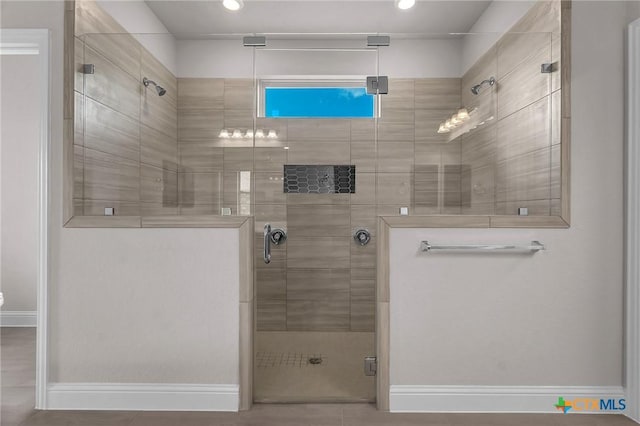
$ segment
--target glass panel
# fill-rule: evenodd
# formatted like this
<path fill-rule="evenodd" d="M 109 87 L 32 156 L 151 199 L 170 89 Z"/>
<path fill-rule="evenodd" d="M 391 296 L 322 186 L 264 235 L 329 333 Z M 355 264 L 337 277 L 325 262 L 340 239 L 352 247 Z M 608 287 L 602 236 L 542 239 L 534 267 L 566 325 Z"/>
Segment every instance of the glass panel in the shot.
<path fill-rule="evenodd" d="M 254 395 L 256 400 L 285 402 L 370 401 L 375 399 L 374 377 L 364 375 L 364 357 L 374 355 L 375 267 L 375 235 L 367 245 L 358 245 L 352 235 L 361 228 L 375 234 L 375 163 L 376 156 L 374 98 L 365 94 L 366 77 L 376 75 L 377 50 L 349 48 L 324 48 L 308 49 L 301 45 L 304 41 L 292 42 L 293 48 L 281 43 L 277 48 L 256 49 L 257 116 L 255 131 L 255 187 L 256 243 L 257 313 L 255 348 L 256 358 Z M 263 225 L 286 230 L 288 237 L 284 243 L 272 246 L 272 262 L 266 265 L 262 259 Z M 272 93 L 285 94 L 278 119 L 270 111 Z M 327 103 L 310 105 L 309 96 L 315 97 L 320 92 Z M 359 104 L 358 100 L 366 100 L 366 110 Z M 265 137 L 273 130 L 274 138 Z"/>

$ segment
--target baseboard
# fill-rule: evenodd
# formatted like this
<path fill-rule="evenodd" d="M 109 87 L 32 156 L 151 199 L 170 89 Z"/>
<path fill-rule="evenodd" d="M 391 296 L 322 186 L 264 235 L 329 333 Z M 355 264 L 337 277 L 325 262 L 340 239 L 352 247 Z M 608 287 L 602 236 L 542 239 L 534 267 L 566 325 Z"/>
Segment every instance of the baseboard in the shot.
<path fill-rule="evenodd" d="M 555 406 L 560 396 L 569 401 L 577 398 L 610 399 L 620 400 L 625 398 L 623 388 L 616 386 L 573 387 L 553 386 L 508 386 L 504 387 L 488 386 L 390 386 L 390 412 L 463 412 L 496 413 L 560 413 Z M 595 411 L 599 413 L 612 413 L 612 411 Z M 614 414 L 624 414 L 624 411 L 615 411 Z M 593 413 L 594 411 L 580 410 L 578 411 Z"/>
<path fill-rule="evenodd" d="M 0 327 L 37 327 L 37 311 L 0 311 Z"/>
<path fill-rule="evenodd" d="M 48 385 L 47 398 L 47 409 L 54 410 L 104 410 L 159 411 L 238 411 L 239 405 L 239 385 L 163 384 L 127 384 L 105 383 L 53 383 Z"/>

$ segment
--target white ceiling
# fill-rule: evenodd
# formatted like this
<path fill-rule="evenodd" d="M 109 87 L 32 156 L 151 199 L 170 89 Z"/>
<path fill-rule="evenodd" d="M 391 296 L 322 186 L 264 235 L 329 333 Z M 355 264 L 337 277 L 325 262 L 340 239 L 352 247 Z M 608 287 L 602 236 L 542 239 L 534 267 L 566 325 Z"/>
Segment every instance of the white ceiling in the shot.
<path fill-rule="evenodd" d="M 244 34 L 351 34 L 355 33 L 370 34 L 381 33 L 412 37 L 468 32 L 491 2 L 478 0 L 466 1 L 418 1 L 414 8 L 404 11 L 395 8 L 393 0 L 287 0 L 283 1 L 263 0 L 245 0 L 245 7 L 237 12 L 228 11 L 222 5 L 220 0 L 194 1 L 145 0 L 148 5 L 172 34 L 181 39 L 198 38 L 207 35 Z"/>

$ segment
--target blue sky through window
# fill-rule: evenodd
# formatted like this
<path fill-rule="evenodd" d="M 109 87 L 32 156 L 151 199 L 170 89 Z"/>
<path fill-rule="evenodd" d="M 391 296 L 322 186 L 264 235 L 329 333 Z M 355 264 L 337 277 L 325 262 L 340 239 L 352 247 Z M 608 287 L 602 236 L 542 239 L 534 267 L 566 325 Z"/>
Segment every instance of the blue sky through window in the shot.
<path fill-rule="evenodd" d="M 366 88 L 362 87 L 266 87 L 265 92 L 265 117 L 272 118 L 374 118 L 374 96 L 366 94 Z"/>

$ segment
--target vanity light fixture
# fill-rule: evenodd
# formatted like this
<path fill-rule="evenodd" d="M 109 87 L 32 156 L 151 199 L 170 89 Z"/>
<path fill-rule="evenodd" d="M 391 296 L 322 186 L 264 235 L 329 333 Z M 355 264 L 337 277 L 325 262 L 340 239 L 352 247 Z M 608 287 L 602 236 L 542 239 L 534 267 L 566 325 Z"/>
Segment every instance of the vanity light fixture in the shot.
<path fill-rule="evenodd" d="M 254 137 L 254 133 L 253 130 L 249 129 L 249 131 L 248 129 L 245 135 L 245 138 L 252 138 Z"/>
<path fill-rule="evenodd" d="M 416 0 L 395 0 L 395 4 L 398 9 L 405 10 L 412 8 L 415 4 Z"/>
<path fill-rule="evenodd" d="M 267 137 L 267 138 L 271 139 L 275 139 L 277 138 L 277 134 L 275 130 L 269 130 Z"/>
<path fill-rule="evenodd" d="M 255 137 L 258 138 L 264 138 L 265 136 L 264 131 L 261 129 L 257 129 L 255 133 Z"/>
<path fill-rule="evenodd" d="M 243 136 L 242 131 L 237 129 L 235 130 L 234 130 L 231 137 L 235 139 L 242 138 Z"/>
<path fill-rule="evenodd" d="M 230 136 L 229 131 L 225 129 L 222 129 L 219 134 L 219 138 L 229 138 Z"/>
<path fill-rule="evenodd" d="M 457 113 L 453 114 L 450 118 L 440 124 L 437 132 L 440 134 L 447 133 L 456 128 L 462 125 L 471 119 L 469 111 L 465 108 L 460 108 Z"/>
<path fill-rule="evenodd" d="M 223 0 L 222 2 L 224 7 L 229 10 L 233 11 L 237 11 L 243 8 L 244 4 L 243 0 Z"/>
<path fill-rule="evenodd" d="M 278 135 L 276 130 L 270 130 L 256 129 L 255 134 L 252 128 L 245 131 L 240 129 L 223 129 L 219 132 L 218 137 L 222 139 L 251 139 L 255 137 L 255 139 L 277 139 Z"/>

